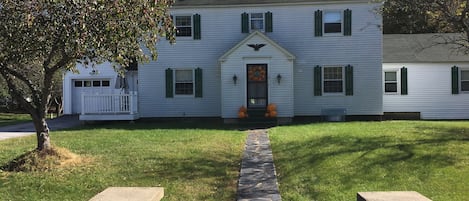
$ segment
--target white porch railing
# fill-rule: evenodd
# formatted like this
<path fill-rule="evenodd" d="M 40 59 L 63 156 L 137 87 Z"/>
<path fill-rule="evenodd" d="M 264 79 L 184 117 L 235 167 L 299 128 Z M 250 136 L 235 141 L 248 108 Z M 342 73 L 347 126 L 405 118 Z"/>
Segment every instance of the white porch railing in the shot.
<path fill-rule="evenodd" d="M 133 114 L 138 113 L 137 106 L 137 92 L 131 92 L 128 94 L 82 94 L 81 111 L 81 115 L 94 114 L 94 115 L 99 114 L 107 115 L 114 114 Z"/>

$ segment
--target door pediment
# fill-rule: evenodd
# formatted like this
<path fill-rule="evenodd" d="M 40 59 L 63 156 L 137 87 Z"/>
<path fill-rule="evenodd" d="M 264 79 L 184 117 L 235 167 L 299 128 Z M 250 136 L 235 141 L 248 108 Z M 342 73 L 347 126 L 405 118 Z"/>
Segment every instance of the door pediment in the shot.
<path fill-rule="evenodd" d="M 269 58 L 275 56 L 281 56 L 290 61 L 295 59 L 295 56 L 284 48 L 268 37 L 264 34 L 258 31 L 255 31 L 241 41 L 219 58 L 219 62 L 224 62 L 234 57 L 251 58 Z"/>

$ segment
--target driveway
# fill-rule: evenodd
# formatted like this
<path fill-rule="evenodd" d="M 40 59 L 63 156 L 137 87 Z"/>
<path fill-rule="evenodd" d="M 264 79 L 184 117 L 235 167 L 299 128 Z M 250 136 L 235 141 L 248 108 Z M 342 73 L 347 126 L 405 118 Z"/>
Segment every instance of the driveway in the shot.
<path fill-rule="evenodd" d="M 24 123 L 20 124 L 7 126 L 3 127 L 0 127 L 0 140 L 8 139 L 9 138 L 25 136 L 33 134 L 35 134 L 35 131 L 34 126 L 32 122 L 27 122 L 29 123 Z M 81 120 L 80 122 L 78 116 L 74 115 L 66 115 L 58 118 L 53 119 L 47 121 L 49 128 L 52 131 L 58 130 L 75 127 L 81 125 Z"/>

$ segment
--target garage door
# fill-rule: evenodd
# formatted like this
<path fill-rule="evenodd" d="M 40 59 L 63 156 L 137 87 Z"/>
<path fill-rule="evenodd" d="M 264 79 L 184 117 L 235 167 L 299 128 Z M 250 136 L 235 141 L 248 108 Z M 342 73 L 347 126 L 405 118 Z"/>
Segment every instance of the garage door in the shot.
<path fill-rule="evenodd" d="M 110 85 L 110 79 L 91 79 L 83 80 L 79 79 L 81 80 L 72 80 L 73 89 L 72 90 L 72 112 L 73 114 L 77 114 L 81 113 L 81 97 L 83 93 L 88 94 L 101 94 L 110 93 L 111 88 Z"/>

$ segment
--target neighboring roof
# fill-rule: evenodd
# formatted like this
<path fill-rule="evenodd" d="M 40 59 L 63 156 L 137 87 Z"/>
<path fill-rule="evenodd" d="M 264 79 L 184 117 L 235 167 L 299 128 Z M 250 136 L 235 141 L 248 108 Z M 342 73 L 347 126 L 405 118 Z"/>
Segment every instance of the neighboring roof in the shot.
<path fill-rule="evenodd" d="M 465 55 L 457 50 L 455 45 L 441 44 L 446 40 L 443 38 L 453 38 L 463 36 L 460 34 L 385 34 L 383 37 L 383 63 L 390 63 L 415 62 L 419 63 L 426 62 L 469 62 L 469 55 Z"/>
<path fill-rule="evenodd" d="M 287 58 L 288 59 L 293 60 L 297 58 L 291 53 L 287 50 L 282 47 L 274 41 L 272 40 L 264 34 L 258 31 L 255 31 L 249 35 L 244 39 L 237 44 L 220 57 L 219 60 L 220 62 L 224 62 L 231 54 L 239 48 L 244 45 L 251 39 L 255 36 L 259 36 L 260 37 L 264 40 L 270 45 L 271 45 L 277 49 L 284 54 Z"/>
<path fill-rule="evenodd" d="M 361 2 L 368 2 L 368 0 L 176 0 L 174 6 L 211 6 L 230 5 L 261 4 L 276 4 L 280 3 L 284 4 L 289 3 L 322 3 L 327 4 L 334 3 L 338 3 Z"/>

